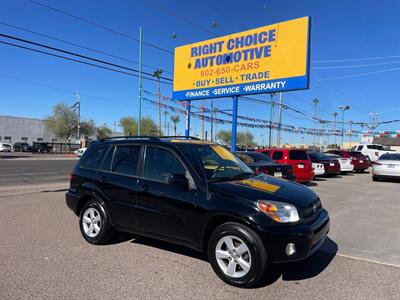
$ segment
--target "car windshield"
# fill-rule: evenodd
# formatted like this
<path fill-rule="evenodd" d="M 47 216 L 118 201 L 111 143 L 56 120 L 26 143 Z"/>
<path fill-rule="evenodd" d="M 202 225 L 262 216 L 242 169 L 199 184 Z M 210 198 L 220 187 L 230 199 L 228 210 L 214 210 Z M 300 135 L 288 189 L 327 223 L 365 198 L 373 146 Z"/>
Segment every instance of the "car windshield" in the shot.
<path fill-rule="evenodd" d="M 307 155 L 306 151 L 300 150 L 290 150 L 289 153 L 289 159 L 292 160 L 307 160 L 309 159 Z"/>
<path fill-rule="evenodd" d="M 379 160 L 396 160 L 400 161 L 400 154 L 384 154 L 379 157 Z"/>
<path fill-rule="evenodd" d="M 331 160 L 332 158 L 332 156 L 329 156 L 325 154 L 317 152 L 308 152 L 308 156 L 313 160 Z"/>
<path fill-rule="evenodd" d="M 363 156 L 361 152 L 354 151 L 350 151 L 352 152 L 349 152 L 350 156 L 355 157 L 359 157 Z"/>
<path fill-rule="evenodd" d="M 225 148 L 219 145 L 191 145 L 187 144 L 185 145 L 181 145 L 181 150 L 187 158 L 194 166 L 199 173 L 204 173 L 207 180 L 210 181 L 233 180 L 241 178 L 253 173 L 251 169 L 235 155 L 233 154 Z"/>

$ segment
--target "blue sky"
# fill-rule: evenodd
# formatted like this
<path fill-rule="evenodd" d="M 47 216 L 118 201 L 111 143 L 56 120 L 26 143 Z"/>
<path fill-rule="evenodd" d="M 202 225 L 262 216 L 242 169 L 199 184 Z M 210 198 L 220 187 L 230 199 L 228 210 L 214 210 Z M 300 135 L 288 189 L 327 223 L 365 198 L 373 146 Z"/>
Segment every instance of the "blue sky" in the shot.
<path fill-rule="evenodd" d="M 140 25 L 144 27 L 144 40 L 171 51 L 176 46 L 214 37 L 200 29 L 198 25 L 219 35 L 227 34 L 304 16 L 312 16 L 311 65 L 311 81 L 309 90 L 284 93 L 283 102 L 308 113 L 313 114 L 312 98 L 319 98 L 318 117 L 333 120 L 332 114 L 339 105 L 350 105 L 351 109 L 346 114 L 346 119 L 357 122 L 370 120 L 369 112 L 379 112 L 379 121 L 397 119 L 400 111 L 400 36 L 397 31 L 400 26 L 400 1 L 394 0 L 376 1 L 281 0 L 217 1 L 204 0 L 168 1 L 155 0 L 117 1 L 63 1 L 37 0 L 40 2 L 138 38 Z M 137 116 L 138 82 L 137 78 L 111 72 L 0 44 L 0 114 L 41 118 L 51 113 L 52 106 L 60 101 L 74 103 L 74 91 L 81 93 L 82 118 L 92 118 L 98 124 L 106 123 L 111 127 L 123 116 Z M 2 0 L 0 4 L 0 22 L 10 24 L 116 55 L 134 61 L 138 61 L 138 42 L 93 26 L 25 0 Z M 0 33 L 16 36 L 136 68 L 135 64 L 78 48 L 0 24 Z M 173 55 L 145 46 L 143 50 L 143 63 L 165 70 L 164 76 L 172 78 L 173 64 Z M 259 118 L 268 119 L 269 107 L 265 105 L 239 101 L 239 114 Z M 313 128 L 313 121 L 293 112 L 283 115 L 282 123 Z M 221 109 L 231 109 L 232 99 L 222 98 L 214 100 L 214 105 Z M 143 102 L 143 114 L 156 118 L 157 107 Z M 283 142 L 301 142 L 301 135 L 283 134 Z M 151 81 L 144 81 L 143 89 L 156 92 L 157 84 Z M 59 88 L 70 92 L 46 88 L 11 78 L 11 77 Z M 400 123 L 378 127 L 378 130 L 400 130 Z M 253 129 L 252 133 L 261 141 L 261 134 L 267 139 L 267 130 Z M 164 11 L 162 7 L 190 21 L 192 26 Z M 170 96 L 172 92 L 171 86 L 162 84 L 162 94 Z M 198 134 L 201 125 L 199 120 L 195 120 L 192 127 Z M 183 115 L 177 131 L 183 133 Z M 355 77 L 317 81 L 350 75 Z M 214 20 L 219 25 L 212 30 L 211 24 Z M 304 141 L 311 141 L 313 136 L 304 136 Z M 96 99 L 88 96 L 102 97 L 108 100 Z M 171 39 L 172 33 L 177 33 L 177 38 Z M 355 61 L 341 61 L 339 60 L 365 59 Z M 266 94 L 256 98 L 269 98 Z M 219 130 L 230 126 L 217 126 Z M 210 101 L 205 101 L 206 107 L 210 106 Z M 316 69 L 322 67 L 336 67 L 325 69 Z M 392 58 L 374 59 L 388 56 Z M 153 72 L 148 67 L 143 70 Z"/>

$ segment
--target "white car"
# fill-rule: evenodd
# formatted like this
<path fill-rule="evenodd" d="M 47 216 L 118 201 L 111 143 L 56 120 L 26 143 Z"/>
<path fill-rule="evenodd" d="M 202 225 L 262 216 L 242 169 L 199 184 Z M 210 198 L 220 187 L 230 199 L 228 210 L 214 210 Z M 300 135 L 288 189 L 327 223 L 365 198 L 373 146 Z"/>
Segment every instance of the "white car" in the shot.
<path fill-rule="evenodd" d="M 354 166 L 352 163 L 352 162 L 351 158 L 346 158 L 340 157 L 340 156 L 335 154 L 325 153 L 325 154 L 338 160 L 340 164 L 340 172 L 343 173 L 351 172 L 354 170 Z"/>
<path fill-rule="evenodd" d="M 6 143 L 0 143 L 0 152 L 11 152 L 12 148 L 10 144 Z"/>
<path fill-rule="evenodd" d="M 325 172 L 324 165 L 320 163 L 312 163 L 312 168 L 315 176 L 320 176 L 324 175 Z"/>
<path fill-rule="evenodd" d="M 81 157 L 86 150 L 88 148 L 81 148 L 79 149 L 78 149 L 74 151 L 74 155 L 77 155 L 75 156 Z"/>
<path fill-rule="evenodd" d="M 360 152 L 368 158 L 369 158 L 370 162 L 374 162 L 375 161 L 382 155 L 386 153 L 396 153 L 396 151 L 390 150 L 385 149 L 382 145 L 376 144 L 361 144 L 351 148 L 351 151 L 356 151 Z"/>
<path fill-rule="evenodd" d="M 372 177 L 373 181 L 379 181 L 383 179 L 400 179 L 400 153 L 391 153 L 389 154 L 384 154 L 376 161 L 372 165 Z"/>

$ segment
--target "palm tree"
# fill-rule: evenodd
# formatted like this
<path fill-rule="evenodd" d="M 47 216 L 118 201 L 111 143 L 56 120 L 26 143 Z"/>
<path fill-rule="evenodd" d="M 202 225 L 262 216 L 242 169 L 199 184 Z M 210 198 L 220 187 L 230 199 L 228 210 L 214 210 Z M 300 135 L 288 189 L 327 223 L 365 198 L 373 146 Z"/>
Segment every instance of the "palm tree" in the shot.
<path fill-rule="evenodd" d="M 180 120 L 180 119 L 179 115 L 172 115 L 171 118 L 171 120 L 174 124 L 174 134 L 176 137 L 177 133 L 177 129 L 176 131 L 177 124 Z"/>
<path fill-rule="evenodd" d="M 158 120 L 159 134 L 161 137 L 161 111 L 160 94 L 160 79 L 163 72 L 163 70 L 162 69 L 158 69 L 153 72 L 153 77 L 155 77 L 157 78 L 158 86 Z"/>

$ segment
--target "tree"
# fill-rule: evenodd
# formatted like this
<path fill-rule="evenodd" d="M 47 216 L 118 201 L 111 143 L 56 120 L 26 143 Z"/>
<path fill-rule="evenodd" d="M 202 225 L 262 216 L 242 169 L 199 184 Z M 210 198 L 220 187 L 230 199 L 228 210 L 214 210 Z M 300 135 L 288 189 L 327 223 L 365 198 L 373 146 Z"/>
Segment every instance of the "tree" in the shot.
<path fill-rule="evenodd" d="M 176 137 L 177 133 L 177 124 L 180 120 L 180 119 L 179 115 L 171 115 L 171 118 L 170 116 L 172 123 L 173 121 L 174 127 L 174 134 Z"/>
<path fill-rule="evenodd" d="M 237 135 L 237 144 L 239 145 L 243 145 L 249 147 L 253 147 L 257 144 L 254 141 L 254 135 L 249 132 L 238 132 Z M 228 145 L 230 146 L 231 144 L 232 135 L 231 130 L 220 130 L 217 134 L 216 136 L 217 140 L 223 144 Z"/>
<path fill-rule="evenodd" d="M 149 117 L 143 117 L 141 123 L 141 135 L 148 136 L 157 136 L 162 131 L 157 126 L 155 122 Z M 123 129 L 125 135 L 132 135 L 132 136 L 136 135 L 138 122 L 136 118 L 130 117 L 124 117 L 120 119 L 120 125 Z"/>
<path fill-rule="evenodd" d="M 160 130 L 159 134 L 161 137 L 161 108 L 160 97 L 161 99 L 160 90 L 160 79 L 163 72 L 163 70 L 162 69 L 158 69 L 153 72 L 153 77 L 155 77 L 157 78 L 158 86 L 158 127 Z"/>
<path fill-rule="evenodd" d="M 77 134 L 78 114 L 72 109 L 71 109 L 69 105 L 63 102 L 60 102 L 53 107 L 52 115 L 46 117 L 44 121 L 47 127 L 53 131 L 57 137 L 64 141 L 70 141 L 71 138 Z"/>
<path fill-rule="evenodd" d="M 112 130 L 105 124 L 96 128 L 96 133 L 97 139 L 101 139 L 109 137 L 112 135 Z"/>
<path fill-rule="evenodd" d="M 93 120 L 90 120 L 86 121 L 81 121 L 80 126 L 80 135 L 85 137 L 92 136 L 96 134 L 96 128 L 95 124 Z"/>

